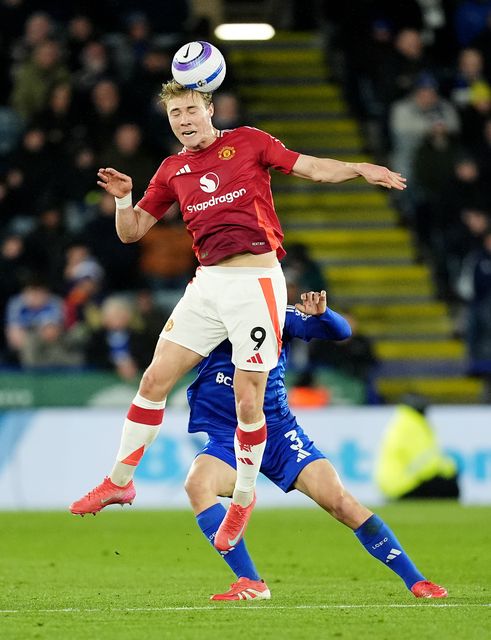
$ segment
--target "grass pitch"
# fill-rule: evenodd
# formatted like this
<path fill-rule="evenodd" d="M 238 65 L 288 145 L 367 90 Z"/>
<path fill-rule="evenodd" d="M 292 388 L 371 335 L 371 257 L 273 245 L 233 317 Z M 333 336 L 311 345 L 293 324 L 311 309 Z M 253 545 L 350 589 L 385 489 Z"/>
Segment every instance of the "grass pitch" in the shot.
<path fill-rule="evenodd" d="M 273 593 L 271 602 L 210 603 L 209 594 L 225 590 L 234 579 L 229 569 L 202 536 L 190 512 L 150 512 L 110 507 L 96 517 L 77 518 L 67 513 L 0 513 L 0 639 L 96 640 L 249 638 L 257 640 L 338 638 L 343 639 L 409 640 L 491 639 L 491 509 L 435 502 L 397 504 L 377 510 L 397 534 L 401 542 L 425 575 L 449 589 L 447 601 L 415 600 L 398 577 L 366 553 L 352 533 L 319 509 L 255 510 L 249 530 L 247 543 L 260 571 Z"/>

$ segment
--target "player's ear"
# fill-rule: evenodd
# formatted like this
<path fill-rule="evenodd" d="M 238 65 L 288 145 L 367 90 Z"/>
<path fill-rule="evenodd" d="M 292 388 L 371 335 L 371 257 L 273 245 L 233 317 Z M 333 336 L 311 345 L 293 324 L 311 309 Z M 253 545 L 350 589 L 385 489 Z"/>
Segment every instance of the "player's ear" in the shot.
<path fill-rule="evenodd" d="M 214 113 L 214 104 L 212 103 L 211 102 L 208 108 L 208 112 L 209 110 L 210 117 L 212 117 Z"/>

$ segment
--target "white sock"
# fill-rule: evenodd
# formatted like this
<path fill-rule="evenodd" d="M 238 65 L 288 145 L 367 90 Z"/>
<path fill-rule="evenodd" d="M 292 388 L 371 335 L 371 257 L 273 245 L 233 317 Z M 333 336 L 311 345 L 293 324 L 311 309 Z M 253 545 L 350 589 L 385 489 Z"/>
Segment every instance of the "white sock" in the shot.
<path fill-rule="evenodd" d="M 234 445 L 237 467 L 237 477 L 233 495 L 233 502 L 242 506 L 247 506 L 252 502 L 257 478 L 261 464 L 266 444 L 267 436 L 267 431 L 264 416 L 261 421 L 253 424 L 245 424 L 239 421 L 234 438 Z"/>
<path fill-rule="evenodd" d="M 117 455 L 116 462 L 110 475 L 111 482 L 119 486 L 124 486 L 129 483 L 145 451 L 152 443 L 158 435 L 163 418 L 166 401 L 156 402 L 144 398 L 137 393 L 129 410 L 125 421 L 119 450 Z"/>

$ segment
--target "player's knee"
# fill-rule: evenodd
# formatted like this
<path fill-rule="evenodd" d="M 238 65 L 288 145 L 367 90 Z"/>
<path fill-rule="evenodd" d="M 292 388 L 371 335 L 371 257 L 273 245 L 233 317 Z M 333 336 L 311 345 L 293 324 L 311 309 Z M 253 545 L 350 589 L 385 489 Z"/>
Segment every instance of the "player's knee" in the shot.
<path fill-rule="evenodd" d="M 240 421 L 246 424 L 251 424 L 260 420 L 263 412 L 262 403 L 258 402 L 256 396 L 252 395 L 246 395 L 237 399 L 236 405 L 237 409 L 237 416 Z"/>
<path fill-rule="evenodd" d="M 211 494 L 212 490 L 209 484 L 206 474 L 198 473 L 191 471 L 186 478 L 184 485 L 185 490 L 191 503 L 195 503 L 205 496 Z"/>
<path fill-rule="evenodd" d="M 329 512 L 334 518 L 343 523 L 351 521 L 352 515 L 352 501 L 350 497 L 342 487 L 340 487 L 332 492 L 329 497 L 328 503 L 326 507 Z"/>
<path fill-rule="evenodd" d="M 141 379 L 139 391 L 140 395 L 147 399 L 159 401 L 167 396 L 168 392 L 164 384 L 155 373 L 154 369 L 150 366 L 144 373 Z"/>

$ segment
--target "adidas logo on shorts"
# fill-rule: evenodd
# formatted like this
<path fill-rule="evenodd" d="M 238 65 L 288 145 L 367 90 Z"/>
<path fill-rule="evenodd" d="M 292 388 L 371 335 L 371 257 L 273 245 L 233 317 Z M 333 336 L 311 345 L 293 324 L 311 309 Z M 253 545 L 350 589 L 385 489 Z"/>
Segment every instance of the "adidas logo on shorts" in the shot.
<path fill-rule="evenodd" d="M 263 363 L 262 359 L 259 353 L 257 353 L 247 360 L 246 361 L 247 363 L 262 364 L 264 364 Z"/>

